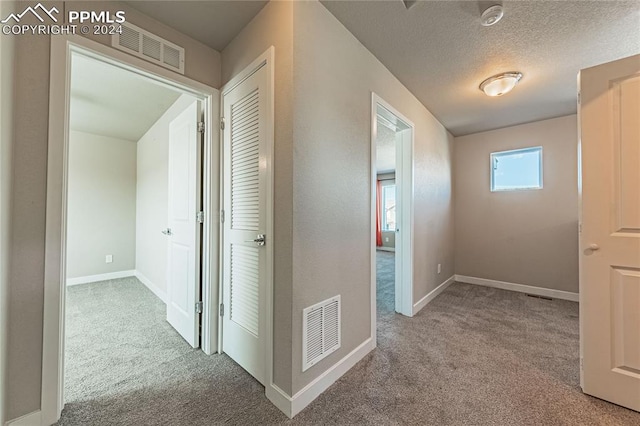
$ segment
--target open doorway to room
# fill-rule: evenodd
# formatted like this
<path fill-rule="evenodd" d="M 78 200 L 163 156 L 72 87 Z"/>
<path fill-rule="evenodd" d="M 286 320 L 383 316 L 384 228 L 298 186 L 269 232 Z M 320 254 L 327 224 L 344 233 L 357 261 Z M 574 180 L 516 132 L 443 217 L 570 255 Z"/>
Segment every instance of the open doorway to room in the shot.
<path fill-rule="evenodd" d="M 372 102 L 372 162 L 373 194 L 372 217 L 374 225 L 372 242 L 373 286 L 372 290 L 376 296 L 377 312 L 382 315 L 396 312 L 409 316 L 413 316 L 412 289 L 412 236 L 413 220 L 412 216 L 413 190 L 413 124 L 405 118 L 390 105 L 374 94 Z"/>
<path fill-rule="evenodd" d="M 67 182 L 65 335 L 64 360 L 64 396 L 67 403 L 97 399 L 115 387 L 126 387 L 130 392 L 147 385 L 161 365 L 200 347 L 201 279 L 201 250 L 202 226 L 198 213 L 202 211 L 202 156 L 204 136 L 200 130 L 203 119 L 202 101 L 196 97 L 133 72 L 79 53 L 71 54 Z"/>
<path fill-rule="evenodd" d="M 396 188 L 396 136 L 395 127 L 383 117 L 378 116 L 378 121 L 376 143 L 376 229 L 376 291 L 379 311 L 395 312 L 395 286 L 396 282 L 395 269 L 396 256 L 395 249 L 396 232 L 398 228 L 397 217 Z"/>

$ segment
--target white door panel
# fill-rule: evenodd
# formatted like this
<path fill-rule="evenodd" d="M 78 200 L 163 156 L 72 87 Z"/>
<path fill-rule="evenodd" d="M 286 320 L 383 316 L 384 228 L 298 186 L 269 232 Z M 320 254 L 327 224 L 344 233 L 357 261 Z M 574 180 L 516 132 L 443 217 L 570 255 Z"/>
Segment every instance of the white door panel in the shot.
<path fill-rule="evenodd" d="M 580 296 L 581 347 L 583 360 L 582 385 L 584 392 L 629 408 L 640 411 L 640 55 L 583 70 L 580 75 L 581 104 L 579 110 L 581 149 L 581 181 Z"/>
<path fill-rule="evenodd" d="M 225 125 L 223 136 L 224 162 L 224 208 L 226 217 L 224 225 L 223 248 L 223 298 L 224 304 L 223 327 L 223 351 L 264 385 L 265 379 L 265 344 L 266 322 L 264 317 L 266 306 L 266 245 L 271 243 L 269 234 L 263 243 L 254 241 L 267 232 L 266 216 L 268 184 L 266 163 L 269 152 L 267 132 L 268 127 L 266 110 L 268 91 L 267 70 L 264 66 L 230 91 L 223 94 L 223 110 Z"/>
<path fill-rule="evenodd" d="M 196 218 L 201 205 L 201 138 L 197 127 L 201 116 L 201 105 L 196 101 L 170 123 L 169 156 L 169 224 L 166 232 L 168 239 L 167 292 L 167 320 L 193 348 L 199 347 L 199 315 L 196 311 L 196 304 L 200 299 L 200 249 L 201 227 Z"/>

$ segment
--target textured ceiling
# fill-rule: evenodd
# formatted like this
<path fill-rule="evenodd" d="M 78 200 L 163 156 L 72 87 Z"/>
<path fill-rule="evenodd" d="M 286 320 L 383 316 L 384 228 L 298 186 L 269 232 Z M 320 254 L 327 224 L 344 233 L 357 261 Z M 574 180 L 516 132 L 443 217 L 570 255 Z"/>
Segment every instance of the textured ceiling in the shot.
<path fill-rule="evenodd" d="M 126 3 L 143 13 L 219 51 L 225 48 L 230 41 L 252 20 L 268 1 L 223 0 L 207 1 L 144 1 L 127 1 Z"/>
<path fill-rule="evenodd" d="M 480 11 L 497 2 L 457 1 L 435 1 L 417 2 L 408 11 L 401 0 L 387 1 L 322 1 L 326 7 L 456 136 L 575 113 L 576 109 L 576 77 L 579 69 L 640 53 L 640 1 L 504 1 L 505 14 L 502 20 L 492 27 L 482 27 L 479 22 Z M 513 92 L 498 98 L 489 98 L 477 89 L 480 82 L 491 75 L 507 71 L 521 71 L 525 76 Z"/>
<path fill-rule="evenodd" d="M 146 132 L 177 99 L 181 94 L 143 77 L 108 64 L 74 54 L 72 62 L 70 123 L 70 129 L 137 142 Z"/>

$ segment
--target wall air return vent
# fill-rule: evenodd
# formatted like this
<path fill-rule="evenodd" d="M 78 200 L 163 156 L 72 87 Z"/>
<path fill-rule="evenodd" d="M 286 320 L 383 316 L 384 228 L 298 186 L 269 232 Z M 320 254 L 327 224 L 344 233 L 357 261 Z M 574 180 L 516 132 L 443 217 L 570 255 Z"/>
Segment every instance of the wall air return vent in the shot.
<path fill-rule="evenodd" d="M 113 47 L 177 72 L 184 75 L 184 63 L 185 49 L 174 44 L 130 23 L 121 23 L 122 27 L 122 34 L 114 34 L 112 40 Z"/>
<path fill-rule="evenodd" d="M 341 315 L 340 296 L 338 295 L 303 310 L 303 330 L 302 349 L 303 363 L 302 371 L 305 371 L 341 347 Z"/>

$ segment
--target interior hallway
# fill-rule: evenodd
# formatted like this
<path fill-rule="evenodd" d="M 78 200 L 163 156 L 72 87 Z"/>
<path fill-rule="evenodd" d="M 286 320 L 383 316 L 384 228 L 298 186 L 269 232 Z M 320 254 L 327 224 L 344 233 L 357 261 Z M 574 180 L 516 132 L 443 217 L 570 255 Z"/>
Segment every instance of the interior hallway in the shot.
<path fill-rule="evenodd" d="M 69 318 L 68 347 L 80 362 L 99 374 L 71 373 L 68 379 L 82 384 L 85 398 L 71 392 L 59 425 L 143 424 L 148 425 L 241 424 L 392 424 L 557 425 L 640 425 L 640 414 L 582 394 L 579 387 L 578 370 L 578 303 L 532 298 L 520 293 L 465 284 L 453 284 L 412 319 L 394 314 L 392 293 L 381 291 L 378 295 L 378 348 L 358 364 L 293 420 L 289 420 L 265 398 L 262 386 L 226 356 L 206 356 L 201 351 L 190 349 L 165 321 L 163 304 L 136 280 L 126 279 L 75 287 L 69 290 Z M 122 333 L 131 333 L 134 343 L 125 345 Z"/>

